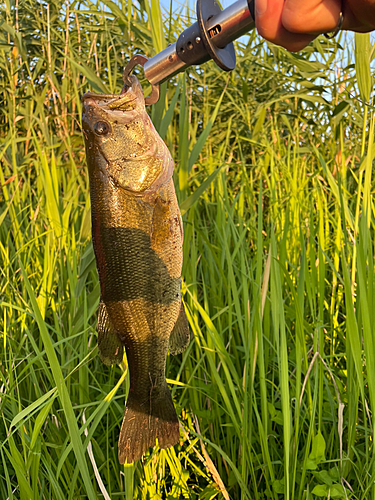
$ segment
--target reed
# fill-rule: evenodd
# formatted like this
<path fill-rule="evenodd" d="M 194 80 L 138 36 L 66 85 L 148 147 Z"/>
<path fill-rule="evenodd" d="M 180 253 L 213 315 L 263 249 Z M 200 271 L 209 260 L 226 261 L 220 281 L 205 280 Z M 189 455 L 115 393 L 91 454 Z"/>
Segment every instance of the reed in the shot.
<path fill-rule="evenodd" d="M 176 162 L 175 183 L 185 224 L 183 294 L 193 338 L 185 354 L 167 359 L 167 375 L 181 423 L 181 442 L 172 449 L 154 451 L 135 464 L 120 466 L 117 460 L 117 442 L 127 387 L 127 363 L 109 368 L 102 365 L 97 355 L 95 328 L 99 288 L 90 236 L 90 203 L 80 124 L 81 96 L 86 90 L 120 92 L 122 67 L 136 51 L 152 57 L 194 20 L 194 13 L 173 2 L 165 12 L 157 1 L 56 1 L 8 0 L 1 6 L 0 67 L 1 206 L 0 211 L 1 298 L 0 351 L 0 499 L 130 499 L 159 498 L 289 500 L 324 498 L 375 500 L 374 420 L 375 396 L 375 356 L 373 334 L 375 324 L 373 164 L 372 45 L 369 35 L 341 36 L 337 42 L 320 38 L 299 54 L 292 54 L 262 41 L 253 33 L 237 44 L 238 64 L 232 74 L 223 74 L 212 62 L 163 84 L 161 100 L 149 112 L 171 151 Z"/>

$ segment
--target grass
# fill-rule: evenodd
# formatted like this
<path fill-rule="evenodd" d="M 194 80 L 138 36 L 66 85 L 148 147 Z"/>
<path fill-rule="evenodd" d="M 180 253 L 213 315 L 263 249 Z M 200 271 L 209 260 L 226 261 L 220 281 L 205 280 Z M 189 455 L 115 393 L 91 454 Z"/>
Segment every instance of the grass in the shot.
<path fill-rule="evenodd" d="M 181 423 L 181 442 L 170 450 L 155 450 L 142 461 L 123 467 L 117 462 L 117 442 L 128 384 L 126 363 L 109 368 L 102 365 L 97 355 L 95 328 L 99 288 L 90 236 L 90 205 L 80 121 L 80 97 L 86 90 L 120 92 L 122 66 L 135 51 L 153 56 L 195 19 L 191 12 L 172 3 L 170 12 L 162 13 L 158 2 L 52 2 L 36 4 L 30 0 L 19 0 L 1 5 L 0 74 L 1 197 L 0 218 L 1 291 L 0 358 L 0 499 L 207 499 L 304 500 L 323 498 L 375 500 L 375 459 L 374 455 L 375 361 L 373 333 L 375 325 L 373 162 L 374 113 L 371 103 L 373 47 L 369 35 L 356 35 L 355 42 L 341 33 L 338 43 L 320 38 L 298 55 L 265 43 L 253 33 L 237 46 L 238 62 L 235 71 L 224 75 L 212 62 L 163 84 L 161 101 L 149 111 L 176 161 L 175 184 L 185 224 L 183 294 L 193 338 L 185 354 L 167 359 L 167 375 Z"/>

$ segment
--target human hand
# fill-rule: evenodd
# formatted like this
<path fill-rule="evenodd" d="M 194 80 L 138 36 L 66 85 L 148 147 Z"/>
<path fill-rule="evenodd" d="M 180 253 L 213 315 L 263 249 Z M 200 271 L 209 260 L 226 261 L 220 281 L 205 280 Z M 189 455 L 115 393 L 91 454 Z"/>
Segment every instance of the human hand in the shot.
<path fill-rule="evenodd" d="M 291 51 L 301 50 L 320 34 L 334 31 L 338 25 L 341 11 L 343 15 L 343 22 L 341 29 L 360 32 L 368 32 L 375 29 L 375 0 L 255 0 L 255 19 L 257 30 L 262 37 Z"/>

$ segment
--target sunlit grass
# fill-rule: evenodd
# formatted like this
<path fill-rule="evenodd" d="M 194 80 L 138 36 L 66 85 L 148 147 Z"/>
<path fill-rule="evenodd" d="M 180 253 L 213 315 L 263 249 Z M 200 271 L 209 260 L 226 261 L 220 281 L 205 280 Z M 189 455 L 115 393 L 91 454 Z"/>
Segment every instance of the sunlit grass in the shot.
<path fill-rule="evenodd" d="M 99 288 L 90 236 L 90 205 L 80 121 L 80 98 L 86 90 L 120 92 L 122 66 L 134 52 L 150 56 L 176 38 L 187 22 L 186 11 L 172 5 L 172 15 L 160 13 L 159 3 L 55 2 L 43 4 L 22 0 L 16 5 L 7 1 L 1 8 L 2 26 L 0 51 L 1 167 L 0 247 L 1 265 L 0 390 L 0 499 L 153 498 L 210 498 L 293 500 L 329 498 L 375 499 L 373 438 L 375 394 L 374 312 L 374 217 L 372 168 L 374 119 L 372 107 L 362 103 L 371 98 L 372 80 L 368 65 L 371 51 L 368 35 L 358 35 L 356 64 L 340 34 L 343 52 L 335 42 L 318 39 L 299 56 L 265 44 L 253 33 L 238 45 L 238 67 L 228 76 L 209 63 L 164 85 L 160 101 L 149 112 L 176 161 L 175 184 L 185 224 L 183 294 L 193 338 L 185 354 L 167 359 L 167 375 L 181 423 L 181 442 L 171 450 L 155 450 L 142 461 L 125 467 L 118 465 L 117 443 L 128 385 L 126 365 L 105 367 L 97 356 L 95 325 Z"/>

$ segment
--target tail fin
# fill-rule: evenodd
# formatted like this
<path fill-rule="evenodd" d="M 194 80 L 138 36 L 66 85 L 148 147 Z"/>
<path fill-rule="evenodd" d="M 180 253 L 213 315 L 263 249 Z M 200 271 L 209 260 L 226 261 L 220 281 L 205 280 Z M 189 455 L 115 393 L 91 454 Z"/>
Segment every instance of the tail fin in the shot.
<path fill-rule="evenodd" d="M 179 422 L 168 386 L 165 381 L 162 387 L 155 388 L 151 391 L 149 401 L 142 400 L 130 391 L 126 405 L 124 418 L 122 424 L 118 443 L 119 451 L 119 461 L 121 464 L 133 462 L 140 459 L 145 452 L 156 444 L 156 438 L 158 438 L 158 444 L 160 448 L 167 448 L 175 445 L 178 441 L 180 436 L 179 431 Z"/>

